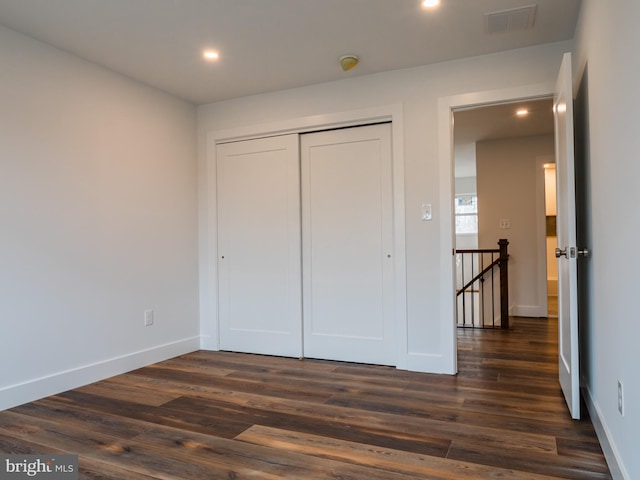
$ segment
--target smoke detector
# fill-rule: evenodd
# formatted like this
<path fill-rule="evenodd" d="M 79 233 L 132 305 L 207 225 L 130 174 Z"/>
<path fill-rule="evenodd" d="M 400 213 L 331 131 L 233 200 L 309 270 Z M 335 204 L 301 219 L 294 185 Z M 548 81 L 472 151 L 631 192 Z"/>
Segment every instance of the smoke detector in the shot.
<path fill-rule="evenodd" d="M 358 64 L 359 60 L 358 56 L 354 55 L 345 55 L 340 58 L 340 63 L 341 67 L 345 72 L 350 70 L 356 66 Z"/>
<path fill-rule="evenodd" d="M 485 19 L 485 31 L 489 34 L 519 31 L 532 28 L 534 24 L 537 5 L 533 4 L 528 6 L 505 10 L 487 13 L 484 15 Z"/>

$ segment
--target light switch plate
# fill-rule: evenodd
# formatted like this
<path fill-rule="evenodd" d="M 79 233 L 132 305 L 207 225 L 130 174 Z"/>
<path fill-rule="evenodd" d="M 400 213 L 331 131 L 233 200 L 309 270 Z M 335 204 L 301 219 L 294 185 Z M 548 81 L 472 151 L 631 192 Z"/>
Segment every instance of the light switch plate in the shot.
<path fill-rule="evenodd" d="M 144 324 L 145 326 L 149 326 L 153 325 L 154 321 L 154 314 L 153 310 L 145 310 L 144 313 Z"/>
<path fill-rule="evenodd" d="M 423 204 L 421 208 L 421 218 L 423 221 L 427 221 L 432 220 L 432 205 L 430 204 Z"/>
<path fill-rule="evenodd" d="M 510 229 L 510 220 L 508 219 L 500 219 L 499 222 L 499 228 L 502 229 Z"/>

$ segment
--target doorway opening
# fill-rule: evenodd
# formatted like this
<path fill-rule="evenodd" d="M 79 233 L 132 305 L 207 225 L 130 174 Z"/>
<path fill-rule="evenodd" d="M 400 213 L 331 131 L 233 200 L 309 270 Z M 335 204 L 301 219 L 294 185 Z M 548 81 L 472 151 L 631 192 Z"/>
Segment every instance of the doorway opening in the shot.
<path fill-rule="evenodd" d="M 552 197 L 555 206 L 555 191 L 545 187 L 554 164 L 554 138 L 553 103 L 551 98 L 535 98 L 453 109 L 454 171 L 455 237 L 456 250 L 495 249 L 499 239 L 507 239 L 509 243 L 509 311 L 512 316 L 540 318 L 549 316 L 549 305 L 553 309 L 554 301 L 548 302 L 548 292 L 553 292 L 555 259 L 553 255 L 555 232 L 549 237 L 555 213 L 546 212 Z M 456 258 L 456 286 L 464 282 L 464 275 Z M 466 301 L 465 313 L 470 302 L 476 309 L 484 302 Z M 472 206 L 473 213 L 462 208 L 458 209 L 458 204 Z M 459 305 L 461 295 L 457 290 L 456 294 Z M 489 315 L 500 315 L 499 309 Z M 494 325 L 502 322 L 491 318 Z M 480 297 L 481 291 L 470 293 Z"/>
<path fill-rule="evenodd" d="M 558 283 L 559 313 L 558 318 L 559 352 L 558 356 L 560 384 L 572 417 L 579 418 L 580 414 L 579 368 L 577 310 L 577 258 L 581 255 L 588 255 L 588 249 L 577 249 L 575 219 L 575 184 L 574 161 L 573 118 L 571 53 L 564 53 L 556 84 L 541 84 L 466 94 L 441 98 L 439 102 L 441 188 L 441 198 L 450 219 L 443 218 L 443 229 L 449 228 L 443 237 L 443 246 L 455 255 L 455 232 L 453 224 L 454 166 L 453 158 L 454 130 L 454 112 L 490 105 L 515 103 L 522 100 L 548 99 L 553 96 L 554 140 L 554 151 L 557 167 L 558 243 L 562 245 L 555 253 L 559 258 L 565 256 L 558 263 Z M 452 371 L 457 371 L 457 337 L 454 312 L 455 302 L 443 303 L 443 329 L 449 344 L 445 346 Z M 442 262 L 443 288 L 448 287 L 449 296 L 455 283 L 455 272 L 451 256 L 445 255 Z"/>

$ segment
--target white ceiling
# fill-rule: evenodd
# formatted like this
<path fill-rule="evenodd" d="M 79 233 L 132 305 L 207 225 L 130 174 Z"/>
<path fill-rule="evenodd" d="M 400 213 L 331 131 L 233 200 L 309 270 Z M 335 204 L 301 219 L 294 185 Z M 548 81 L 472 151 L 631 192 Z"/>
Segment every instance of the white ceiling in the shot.
<path fill-rule="evenodd" d="M 104 66 L 193 103 L 198 104 L 341 79 L 348 77 L 422 65 L 569 39 L 573 37 L 581 0 L 441 0 L 441 6 L 433 11 L 422 10 L 419 0 L 0 0 L 0 24 Z M 507 33 L 485 34 L 484 13 L 537 4 L 535 23 L 532 29 Z M 343 54 L 358 54 L 362 60 L 355 69 L 345 73 L 340 69 L 338 61 Z M 217 63 L 206 63 L 201 56 L 204 48 L 216 48 L 222 57 Z"/>
<path fill-rule="evenodd" d="M 553 103 L 551 98 L 539 100 L 523 101 L 482 107 L 454 112 L 454 141 L 461 144 L 494 139 L 531 136 L 536 135 L 553 134 Z M 522 109 L 528 110 L 527 116 L 517 116 L 516 112 Z"/>
<path fill-rule="evenodd" d="M 553 104 L 552 99 L 542 99 L 487 106 L 454 112 L 455 173 L 455 177 L 472 177 L 476 175 L 475 154 L 475 143 L 480 141 L 540 135 L 550 135 L 554 134 Z M 529 113 L 525 116 L 519 117 L 515 112 L 521 109 L 526 109 Z"/>

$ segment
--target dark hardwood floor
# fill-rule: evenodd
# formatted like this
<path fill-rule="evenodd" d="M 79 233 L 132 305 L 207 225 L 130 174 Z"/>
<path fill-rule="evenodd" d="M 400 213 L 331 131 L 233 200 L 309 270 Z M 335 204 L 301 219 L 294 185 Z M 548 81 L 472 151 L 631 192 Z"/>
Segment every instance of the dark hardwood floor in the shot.
<path fill-rule="evenodd" d="M 0 413 L 0 453 L 79 453 L 80 478 L 136 480 L 165 479 L 423 479 L 574 479 L 579 480 L 611 478 L 589 419 L 571 421 L 557 383 L 557 323 L 553 320 L 513 318 L 511 331 L 459 331 L 459 375 L 451 376 L 413 373 L 386 367 L 313 360 L 300 360 L 221 352 L 196 352 Z"/>

